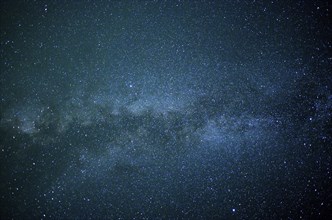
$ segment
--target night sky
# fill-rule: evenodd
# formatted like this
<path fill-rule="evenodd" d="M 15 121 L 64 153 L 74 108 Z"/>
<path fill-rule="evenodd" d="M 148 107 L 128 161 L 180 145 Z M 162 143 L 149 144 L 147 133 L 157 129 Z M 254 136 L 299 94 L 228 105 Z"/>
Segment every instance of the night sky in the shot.
<path fill-rule="evenodd" d="M 326 219 L 332 216 L 332 61 L 332 24 L 329 18 L 332 8 L 328 1 L 227 0 L 213 1 L 176 0 L 162 1 L 26 1 L 0 0 L 0 185 L 0 219 Z"/>

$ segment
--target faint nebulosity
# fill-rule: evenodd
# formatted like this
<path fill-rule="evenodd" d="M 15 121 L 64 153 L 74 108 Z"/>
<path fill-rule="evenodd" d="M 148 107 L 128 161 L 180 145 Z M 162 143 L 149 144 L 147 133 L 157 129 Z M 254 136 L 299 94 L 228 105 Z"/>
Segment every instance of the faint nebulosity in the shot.
<path fill-rule="evenodd" d="M 138 1 L 21 1 L 3 0 L 0 4 L 0 107 L 0 165 L 1 219 L 328 219 L 332 214 L 332 140 L 331 117 L 332 103 L 331 6 L 327 1 L 254 1 L 221 0 L 217 1 L 172 0 Z"/>

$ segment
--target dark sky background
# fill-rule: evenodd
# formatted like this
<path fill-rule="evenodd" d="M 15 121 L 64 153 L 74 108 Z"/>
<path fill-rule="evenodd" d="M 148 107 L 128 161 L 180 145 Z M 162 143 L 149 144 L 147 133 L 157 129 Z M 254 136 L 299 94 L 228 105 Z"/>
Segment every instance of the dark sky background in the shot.
<path fill-rule="evenodd" d="M 216 1 L 11 1 L 2 0 L 0 4 L 0 190 L 0 219 L 233 219 L 327 219 L 332 213 L 332 141 L 331 132 L 332 88 L 331 23 L 329 19 L 332 8 L 327 1 L 254 1 L 220 0 Z"/>

